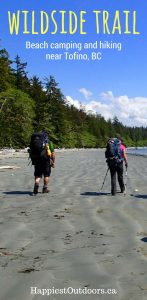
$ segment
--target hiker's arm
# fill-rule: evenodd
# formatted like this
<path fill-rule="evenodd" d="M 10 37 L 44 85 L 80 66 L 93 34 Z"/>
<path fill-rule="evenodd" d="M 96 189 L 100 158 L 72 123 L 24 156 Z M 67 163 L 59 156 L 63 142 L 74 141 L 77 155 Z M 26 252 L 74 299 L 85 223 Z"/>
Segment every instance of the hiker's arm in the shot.
<path fill-rule="evenodd" d="M 128 163 L 127 156 L 125 152 L 125 148 L 123 151 L 123 156 L 125 163 L 126 169 L 128 167 Z"/>
<path fill-rule="evenodd" d="M 51 165 L 54 169 L 55 165 L 55 152 L 52 152 L 51 155 L 52 164 Z"/>
<path fill-rule="evenodd" d="M 51 165 L 54 169 L 55 165 L 55 157 L 54 146 L 52 142 L 50 142 L 51 158 Z"/>

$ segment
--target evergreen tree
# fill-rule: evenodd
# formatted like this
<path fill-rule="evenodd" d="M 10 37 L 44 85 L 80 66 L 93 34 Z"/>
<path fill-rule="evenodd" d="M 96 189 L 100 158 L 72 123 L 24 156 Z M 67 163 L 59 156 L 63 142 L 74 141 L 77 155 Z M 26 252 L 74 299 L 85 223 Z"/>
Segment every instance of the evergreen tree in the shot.
<path fill-rule="evenodd" d="M 34 119 L 34 129 L 35 131 L 46 130 L 49 134 L 53 129 L 53 127 L 51 123 L 50 106 L 50 102 L 49 104 L 48 98 L 44 90 L 43 89 L 43 85 L 41 81 L 40 81 L 38 77 L 35 76 L 31 79 L 30 84 L 31 82 L 30 95 L 32 99 L 33 99 L 35 104 L 34 109 L 35 116 Z"/>
<path fill-rule="evenodd" d="M 22 147 L 26 146 L 29 142 L 30 136 L 33 130 L 33 126 L 32 125 L 34 115 L 33 108 L 33 104 L 34 106 L 32 99 L 26 94 L 19 90 L 14 89 L 10 89 L 5 92 L 0 93 L 0 108 L 1 106 L 0 113 L 0 146 L 5 146 Z"/>
<path fill-rule="evenodd" d="M 17 88 L 18 89 L 19 89 L 25 92 L 29 92 L 30 87 L 30 83 L 28 77 L 27 78 L 27 73 L 25 69 L 26 69 L 27 63 L 22 63 L 19 56 L 18 55 L 15 57 L 14 64 L 17 66 L 15 67 L 17 68 L 13 69 L 15 76 L 15 84 Z"/>
<path fill-rule="evenodd" d="M 58 82 L 57 84 L 53 76 L 49 76 L 51 77 L 48 80 L 46 77 L 46 93 L 49 105 L 48 110 L 49 115 L 50 113 L 51 119 L 51 123 L 53 127 L 52 133 L 51 131 L 50 134 L 55 143 L 63 147 L 66 137 L 66 133 L 68 125 L 68 122 L 66 116 L 65 99 L 63 95 L 58 87 Z"/>
<path fill-rule="evenodd" d="M 12 62 L 9 58 L 8 51 L 7 53 L 6 49 L 1 49 L 0 52 L 0 75 L 1 73 L 0 80 L 0 92 L 2 92 L 6 90 L 12 85 L 14 84 L 14 77 L 12 73 L 11 66 Z"/>

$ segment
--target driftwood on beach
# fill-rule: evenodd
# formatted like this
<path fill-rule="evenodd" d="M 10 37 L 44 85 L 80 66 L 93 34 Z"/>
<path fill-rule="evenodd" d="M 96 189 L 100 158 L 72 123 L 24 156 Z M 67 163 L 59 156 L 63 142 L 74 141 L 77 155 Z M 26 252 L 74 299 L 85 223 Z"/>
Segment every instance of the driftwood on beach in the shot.
<path fill-rule="evenodd" d="M 5 165 L 7 166 L 0 166 L 0 169 L 16 169 L 21 168 L 16 166 L 11 166 Z"/>

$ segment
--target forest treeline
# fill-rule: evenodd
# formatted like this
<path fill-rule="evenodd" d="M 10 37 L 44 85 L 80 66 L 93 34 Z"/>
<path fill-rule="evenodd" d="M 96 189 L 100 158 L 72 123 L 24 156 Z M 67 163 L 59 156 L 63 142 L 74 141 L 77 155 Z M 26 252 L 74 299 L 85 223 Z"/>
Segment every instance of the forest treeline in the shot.
<path fill-rule="evenodd" d="M 54 143 L 56 147 L 72 148 L 77 147 L 79 148 L 84 147 L 88 148 L 95 147 L 105 147 L 108 138 L 114 136 L 118 133 L 122 135 L 126 146 L 147 146 L 147 128 L 141 127 L 128 127 L 123 125 L 116 117 L 112 120 L 106 121 L 103 116 L 98 114 L 86 113 L 82 107 L 79 110 L 72 105 L 68 105 L 65 97 L 58 86 L 58 84 L 53 76 L 45 78 L 43 83 L 36 75 L 29 79 L 27 71 L 27 63 L 22 62 L 18 54 L 12 62 L 6 49 L 1 49 L 0 52 L 0 134 L 0 147 L 6 147 L 23 148 L 28 146 L 32 132 L 42 130 L 46 130 L 50 138 Z"/>

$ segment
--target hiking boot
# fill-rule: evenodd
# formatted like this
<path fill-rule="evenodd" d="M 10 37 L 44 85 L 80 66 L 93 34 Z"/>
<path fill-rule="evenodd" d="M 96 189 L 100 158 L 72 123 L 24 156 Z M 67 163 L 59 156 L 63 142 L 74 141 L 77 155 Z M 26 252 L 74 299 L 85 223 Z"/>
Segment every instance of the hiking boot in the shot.
<path fill-rule="evenodd" d="M 42 192 L 43 193 L 49 193 L 51 191 L 47 188 L 49 187 L 43 187 Z"/>
<path fill-rule="evenodd" d="M 111 191 L 112 196 L 115 196 L 116 194 L 116 190 L 112 188 Z"/>
<path fill-rule="evenodd" d="M 36 195 L 38 194 L 39 186 L 40 185 L 35 184 L 34 187 L 33 194 Z"/>
<path fill-rule="evenodd" d="M 124 193 L 125 189 L 125 187 L 124 185 L 121 189 L 121 193 Z"/>

